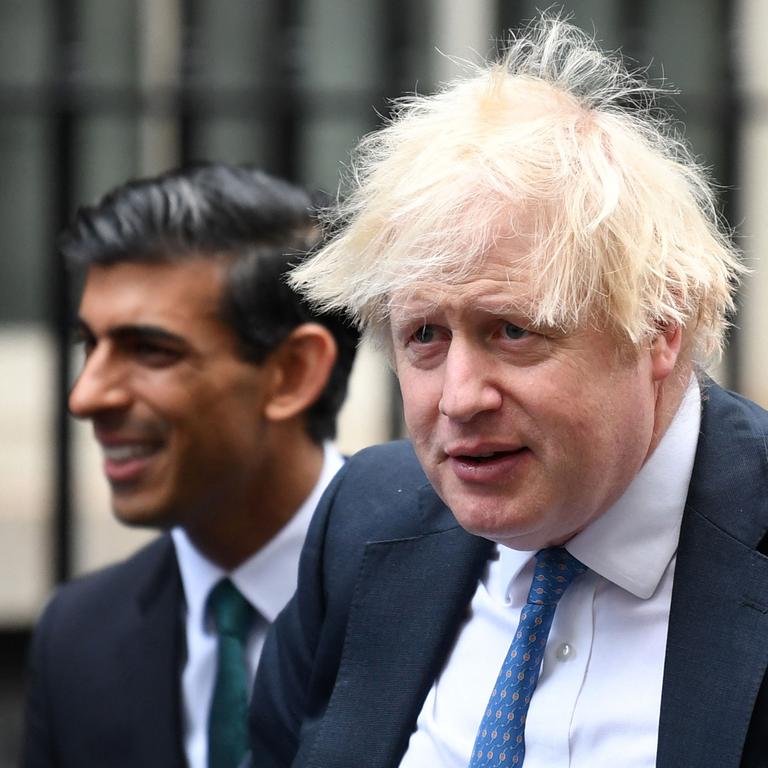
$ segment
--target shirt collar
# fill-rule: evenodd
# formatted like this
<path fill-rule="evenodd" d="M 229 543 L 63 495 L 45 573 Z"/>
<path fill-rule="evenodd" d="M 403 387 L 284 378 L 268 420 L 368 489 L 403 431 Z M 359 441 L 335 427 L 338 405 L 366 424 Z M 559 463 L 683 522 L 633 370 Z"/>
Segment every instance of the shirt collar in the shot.
<path fill-rule="evenodd" d="M 701 400 L 698 382 L 692 377 L 678 410 L 658 445 L 618 501 L 604 514 L 565 544 L 569 552 L 595 572 L 640 598 L 647 599 L 654 593 L 677 548 L 681 523 L 697 447 L 701 414 Z"/>
<path fill-rule="evenodd" d="M 655 591 L 675 553 L 698 441 L 701 413 L 701 398 L 698 383 L 693 376 L 676 414 L 656 448 L 617 502 L 605 513 L 565 544 L 566 549 L 587 567 L 613 583 L 642 599 L 648 599 Z M 534 553 L 499 547 L 499 568 L 491 570 L 498 573 L 488 588 L 508 599 L 516 578 L 531 561 Z M 527 595 L 528 583 L 523 584 Z"/>
<path fill-rule="evenodd" d="M 185 595 L 189 619 L 201 627 L 205 626 L 205 603 L 212 587 L 227 575 L 258 612 L 270 623 L 274 620 L 295 591 L 297 580 L 297 563 L 311 517 L 324 490 L 343 463 L 343 459 L 332 443 L 325 441 L 323 466 L 315 486 L 291 519 L 266 545 L 229 573 L 207 559 L 194 545 L 183 528 L 177 527 L 171 530 Z"/>

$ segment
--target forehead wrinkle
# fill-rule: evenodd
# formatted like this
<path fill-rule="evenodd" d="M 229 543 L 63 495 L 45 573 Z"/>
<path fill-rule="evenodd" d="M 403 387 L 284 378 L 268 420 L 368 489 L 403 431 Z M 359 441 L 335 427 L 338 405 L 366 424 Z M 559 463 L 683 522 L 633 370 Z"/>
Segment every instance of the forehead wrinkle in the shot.
<path fill-rule="evenodd" d="M 402 291 L 395 295 L 390 302 L 390 309 L 395 312 L 402 311 L 412 315 L 421 313 L 431 314 L 437 311 L 459 312 L 476 311 L 492 314 L 502 314 L 508 312 L 531 314 L 532 310 L 529 285 L 523 281 L 512 279 L 508 269 L 502 277 L 476 274 L 459 283 L 419 283 L 407 292 Z"/>

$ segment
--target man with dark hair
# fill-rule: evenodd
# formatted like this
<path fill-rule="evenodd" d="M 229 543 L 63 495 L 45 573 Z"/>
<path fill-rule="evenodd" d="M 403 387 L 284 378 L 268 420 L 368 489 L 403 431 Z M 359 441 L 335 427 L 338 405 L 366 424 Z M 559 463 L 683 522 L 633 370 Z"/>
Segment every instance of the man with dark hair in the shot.
<path fill-rule="evenodd" d="M 318 314 L 285 283 L 285 275 L 320 239 L 312 198 L 305 191 L 254 169 L 215 164 L 196 166 L 125 184 L 80 212 L 61 244 L 69 270 L 85 279 L 76 325 L 86 360 L 68 401 L 73 416 L 90 420 L 101 448 L 115 516 L 125 524 L 158 528 L 166 532 L 127 561 L 63 586 L 48 606 L 34 635 L 24 751 L 24 766 L 236 766 L 244 754 L 247 695 L 267 629 L 294 590 L 299 549 L 318 498 L 343 461 L 331 443 L 359 336 L 340 314 Z"/>

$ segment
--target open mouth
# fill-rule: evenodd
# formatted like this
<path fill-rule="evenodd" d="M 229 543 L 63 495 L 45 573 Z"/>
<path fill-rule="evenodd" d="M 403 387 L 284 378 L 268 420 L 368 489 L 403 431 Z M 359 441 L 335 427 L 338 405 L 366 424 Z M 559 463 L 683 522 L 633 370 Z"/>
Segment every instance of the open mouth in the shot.
<path fill-rule="evenodd" d="M 470 455 L 459 455 L 455 457 L 458 460 L 468 464 L 475 464 L 482 465 L 507 456 L 511 455 L 516 452 L 510 451 L 499 451 L 486 454 Z"/>
<path fill-rule="evenodd" d="M 162 449 L 162 444 L 151 441 L 137 441 L 108 445 L 102 443 L 102 451 L 104 459 L 103 469 L 107 478 L 114 488 L 138 482 L 144 475 Z"/>
<path fill-rule="evenodd" d="M 528 447 L 524 446 L 516 449 L 464 453 L 459 449 L 448 454 L 448 464 L 452 472 L 459 481 L 493 488 L 500 484 L 504 484 L 519 480 L 527 465 L 526 459 L 532 454 Z"/>
<path fill-rule="evenodd" d="M 507 450 L 493 451 L 485 453 L 459 454 L 454 454 L 452 458 L 465 462 L 485 463 L 515 455 L 528 449 L 524 447 L 512 450 Z"/>
<path fill-rule="evenodd" d="M 140 444 L 129 444 L 110 446 L 103 446 L 103 454 L 106 459 L 111 462 L 120 463 L 137 459 L 145 458 L 153 453 L 157 450 L 157 446 L 149 444 L 144 443 Z"/>

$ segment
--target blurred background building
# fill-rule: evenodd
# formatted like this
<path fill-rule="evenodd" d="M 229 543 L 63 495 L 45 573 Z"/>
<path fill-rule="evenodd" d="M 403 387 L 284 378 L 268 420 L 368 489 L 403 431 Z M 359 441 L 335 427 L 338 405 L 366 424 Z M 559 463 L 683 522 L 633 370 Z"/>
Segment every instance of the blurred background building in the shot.
<path fill-rule="evenodd" d="M 116 183 L 191 160 L 248 161 L 299 182 L 335 192 L 340 171 L 356 138 L 376 127 L 390 108 L 389 99 L 405 92 L 426 92 L 458 71 L 456 59 L 487 55 L 506 30 L 535 15 L 536 3 L 525 0 L 0 0 L 0 766 L 14 765 L 25 651 L 30 629 L 54 583 L 115 559 L 137 547 L 148 534 L 127 530 L 111 520 L 105 483 L 90 435 L 66 416 L 66 392 L 79 363 L 71 354 L 66 320 L 72 300 L 55 249 L 55 237 L 79 204 L 91 202 Z M 768 217 L 763 209 L 768 177 L 768 4 L 761 0 L 571 0 L 563 4 L 580 26 L 680 88 L 671 106 L 720 188 L 723 213 L 735 228 L 750 267 L 728 353 L 716 375 L 725 384 L 768 406 L 768 269 L 757 260 L 768 245 Z M 340 443 L 345 452 L 400 434 L 399 407 L 391 375 L 376 354 L 366 350 L 357 366 L 349 402 L 342 416 Z"/>

